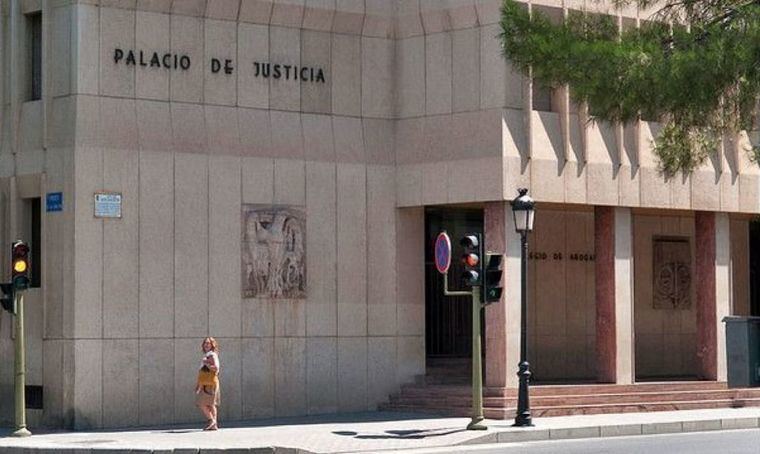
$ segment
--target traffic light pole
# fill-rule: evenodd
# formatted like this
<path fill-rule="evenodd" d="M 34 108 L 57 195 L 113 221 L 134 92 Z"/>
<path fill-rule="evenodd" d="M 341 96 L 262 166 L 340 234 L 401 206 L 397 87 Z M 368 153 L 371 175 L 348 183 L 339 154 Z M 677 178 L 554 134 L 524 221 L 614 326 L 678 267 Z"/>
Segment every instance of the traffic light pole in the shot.
<path fill-rule="evenodd" d="M 473 322 L 472 329 L 473 334 L 472 343 L 472 413 L 471 422 L 467 425 L 467 430 L 486 430 L 488 427 L 480 423 L 484 420 L 483 412 L 482 389 L 481 337 L 481 332 L 480 315 L 482 306 L 480 299 L 480 286 L 473 286 L 471 291 L 448 291 L 448 273 L 443 274 L 444 280 L 444 296 L 472 296 L 472 318 Z"/>
<path fill-rule="evenodd" d="M 26 427 L 25 398 L 25 347 L 24 324 L 24 291 L 15 292 L 16 317 L 15 332 L 15 356 L 14 360 L 15 378 L 14 384 L 15 392 L 15 417 L 16 429 L 11 435 L 15 437 L 27 437 L 32 434 Z"/>

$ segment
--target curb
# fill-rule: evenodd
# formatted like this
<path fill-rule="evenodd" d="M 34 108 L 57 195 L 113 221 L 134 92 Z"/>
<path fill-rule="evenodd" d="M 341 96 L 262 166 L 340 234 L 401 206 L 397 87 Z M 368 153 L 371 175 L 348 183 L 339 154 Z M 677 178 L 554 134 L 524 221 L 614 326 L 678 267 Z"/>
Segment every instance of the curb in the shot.
<path fill-rule="evenodd" d="M 149 449 L 112 448 L 104 447 L 82 448 L 62 448 L 40 447 L 4 447 L 2 452 L 9 454 L 316 454 L 310 451 L 298 448 L 278 447 L 239 448 L 192 448 L 158 449 L 153 450 Z"/>
<path fill-rule="evenodd" d="M 499 443 L 508 443 L 587 438 L 601 438 L 625 436 L 665 434 L 713 431 L 720 430 L 753 429 L 760 428 L 760 418 L 752 417 L 732 418 L 650 423 L 610 425 L 598 425 L 582 427 L 562 428 L 537 428 L 511 429 L 495 432 L 457 444 L 459 446 Z"/>

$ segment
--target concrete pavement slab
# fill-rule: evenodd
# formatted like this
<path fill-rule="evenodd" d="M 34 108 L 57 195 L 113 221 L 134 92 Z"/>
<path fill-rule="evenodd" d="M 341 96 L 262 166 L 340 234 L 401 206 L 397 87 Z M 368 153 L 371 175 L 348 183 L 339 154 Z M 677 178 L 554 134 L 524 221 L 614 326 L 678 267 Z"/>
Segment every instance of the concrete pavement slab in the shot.
<path fill-rule="evenodd" d="M 204 432 L 197 427 L 182 426 L 84 432 L 36 432 L 31 438 L 17 439 L 8 437 L 10 430 L 0 430 L 0 452 L 10 454 L 114 454 L 118 453 L 187 454 L 257 454 L 362 453 L 476 444 L 520 442 L 553 439 L 599 437 L 672 432 L 690 432 L 710 430 L 760 427 L 760 408 L 729 408 L 721 409 L 642 413 L 587 415 L 539 418 L 534 419 L 534 427 L 524 428 L 511 427 L 512 421 L 486 421 L 489 431 L 465 431 L 469 418 L 454 418 L 404 413 L 374 412 L 263 420 L 223 425 L 218 432 Z"/>

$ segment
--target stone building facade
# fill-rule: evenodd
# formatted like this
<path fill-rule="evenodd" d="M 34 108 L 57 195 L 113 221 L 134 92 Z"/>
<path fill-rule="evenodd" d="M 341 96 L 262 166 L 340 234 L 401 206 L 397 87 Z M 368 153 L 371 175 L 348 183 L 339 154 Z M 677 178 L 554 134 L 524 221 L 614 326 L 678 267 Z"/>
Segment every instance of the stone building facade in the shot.
<path fill-rule="evenodd" d="M 547 380 L 597 379 L 625 384 L 645 377 L 680 376 L 725 380 L 722 315 L 749 313 L 750 217 L 760 212 L 760 170 L 741 150 L 751 135 L 728 138 L 719 153 L 692 175 L 666 180 L 659 173 L 650 145 L 660 126 L 646 121 L 627 126 L 588 122 L 563 89 L 545 91 L 514 71 L 502 56 L 498 37 L 500 0 L 3 0 L 0 27 L 0 240 L 5 244 L 18 237 L 33 243 L 38 282 L 27 294 L 28 382 L 41 401 L 29 411 L 30 425 L 79 428 L 148 425 L 198 421 L 192 392 L 201 339 L 209 334 L 221 341 L 223 420 L 370 410 L 426 368 L 426 206 L 480 209 L 488 248 L 506 253 L 504 301 L 485 310 L 486 382 L 494 386 L 515 386 L 520 314 L 519 240 L 512 227 L 509 205 L 517 187 L 529 187 L 539 209 L 532 241 L 530 343 L 536 375 Z M 12 367 L 0 368 L 0 421 L 12 420 Z M 13 355 L 12 318 L 0 314 L 0 360 L 8 365 Z M 119 196 L 118 213 L 100 213 L 99 195 Z M 561 17 L 562 2 L 534 1 L 533 7 Z M 620 23 L 632 27 L 646 14 L 623 10 Z M 675 291 L 683 304 L 669 308 L 655 307 L 654 301 L 669 301 Z M 8 260 L 1 260 L 0 273 L 9 274 Z M 674 253 L 685 272 L 672 267 Z"/>

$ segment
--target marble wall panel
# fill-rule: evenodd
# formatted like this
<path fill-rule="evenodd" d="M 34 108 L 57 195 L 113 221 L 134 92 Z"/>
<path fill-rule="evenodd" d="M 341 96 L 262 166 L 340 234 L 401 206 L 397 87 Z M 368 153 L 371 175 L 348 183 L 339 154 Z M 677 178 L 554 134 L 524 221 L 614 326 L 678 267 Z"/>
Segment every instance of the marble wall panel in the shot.
<path fill-rule="evenodd" d="M 43 352 L 44 357 L 43 362 L 43 376 L 42 385 L 46 391 L 43 397 L 43 402 L 44 412 L 42 424 L 46 426 L 60 426 L 63 424 L 64 408 L 64 376 L 63 351 L 64 341 L 48 339 L 44 341 Z M 0 415 L 4 415 L 4 411 L 0 404 Z M 5 377 L 0 377 L 0 383 L 5 383 L 3 379 Z M 0 351 L 4 356 L 5 352 L 0 347 Z M 12 354 L 2 357 L 4 357 L 5 358 L 10 358 Z M 8 372 L 12 373 L 14 371 L 10 370 Z M 11 368 L 3 368 L 7 370 Z"/>
<path fill-rule="evenodd" d="M 103 369 L 103 341 L 95 339 L 81 339 L 73 341 L 73 359 L 75 366 L 73 370 L 73 400 L 72 405 L 74 410 L 73 425 L 76 430 L 85 430 L 102 426 L 103 420 L 103 375 L 91 372 Z"/>
<path fill-rule="evenodd" d="M 330 33 L 303 30 L 301 40 L 301 68 L 321 68 L 325 73 L 325 82 L 305 81 L 300 82 L 301 98 L 301 110 L 305 112 L 332 113 L 332 96 L 331 89 L 333 82 L 331 68 L 331 45 L 332 39 Z"/>
<path fill-rule="evenodd" d="M 138 343 L 136 339 L 108 339 L 103 341 L 103 426 L 108 427 L 115 427 L 134 426 L 138 424 L 139 381 L 135 379 L 135 372 L 139 370 Z"/>
<path fill-rule="evenodd" d="M 332 39 L 330 75 L 332 82 L 331 92 L 332 100 L 332 112 L 337 115 L 343 115 L 360 116 L 362 111 L 362 79 L 361 66 L 357 64 L 361 59 L 362 49 L 360 36 L 333 34 Z"/>
<path fill-rule="evenodd" d="M 139 274 L 139 337 L 155 337 L 172 335 L 174 331 L 174 286 L 166 284 L 173 282 L 174 276 L 174 158 L 172 154 L 159 152 L 140 152 L 139 187 L 140 198 L 139 211 L 139 255 L 150 259 L 140 261 Z"/>
<path fill-rule="evenodd" d="M 235 105 L 237 101 L 237 78 L 239 73 L 249 71 L 250 67 L 246 68 L 245 66 L 238 68 L 240 64 L 237 59 L 237 45 L 238 41 L 236 27 L 232 27 L 229 21 L 206 19 L 204 25 L 205 40 L 203 48 L 205 55 L 204 61 L 197 63 L 203 66 L 204 84 L 204 102 L 210 104 Z M 216 59 L 216 63 L 212 62 L 212 58 Z"/>
<path fill-rule="evenodd" d="M 425 114 L 425 86 L 426 82 L 425 53 L 425 36 L 420 36 L 411 38 L 397 40 L 395 44 L 395 59 L 394 63 L 395 81 L 395 115 L 401 118 L 415 117 Z"/>
<path fill-rule="evenodd" d="M 102 221 L 93 217 L 93 194 L 103 188 L 103 151 L 80 146 L 75 152 L 75 158 L 80 164 L 75 167 L 75 176 L 77 183 L 75 198 L 74 240 L 76 247 L 74 259 L 74 283 L 76 290 L 74 313 L 74 333 L 80 337 L 98 338 L 102 336 L 103 295 L 102 290 L 103 268 L 103 226 Z"/>
<path fill-rule="evenodd" d="M 364 119 L 362 122 L 363 126 L 364 140 L 366 155 L 366 161 L 369 164 L 384 165 L 395 165 L 394 143 L 395 122 L 390 120 L 376 119 Z"/>
<path fill-rule="evenodd" d="M 272 154 L 276 157 L 292 159 L 303 159 L 304 153 L 304 146 L 301 119 L 301 114 L 293 112 L 274 111 L 270 112 L 272 140 Z"/>
<path fill-rule="evenodd" d="M 396 262 L 395 190 L 393 182 L 395 171 L 393 167 L 367 166 L 367 206 L 372 208 L 367 213 L 367 256 L 373 258 L 367 262 L 367 274 L 369 278 L 367 283 L 368 323 L 368 334 L 392 336 L 397 332 L 396 276 L 396 269 L 388 265 Z"/>
<path fill-rule="evenodd" d="M 208 232 L 209 260 L 208 268 L 209 276 L 208 288 L 210 297 L 208 302 L 209 322 L 209 334 L 218 337 L 233 337 L 241 335 L 241 300 L 240 296 L 241 262 L 230 258 L 236 257 L 241 249 L 241 235 L 240 210 L 241 203 L 240 158 L 225 156 L 212 156 L 209 160 L 209 210 L 208 214 L 209 222 Z"/>
<path fill-rule="evenodd" d="M 306 227 L 308 237 L 318 239 L 317 241 L 308 241 L 307 268 L 306 336 L 328 335 L 335 336 L 337 332 L 337 287 L 336 268 L 337 248 L 336 225 L 337 208 L 336 195 L 336 168 L 334 164 L 323 162 L 306 162 Z"/>
<path fill-rule="evenodd" d="M 203 101 L 204 65 L 199 56 L 203 55 L 204 43 L 204 22 L 201 18 L 181 15 L 172 15 L 170 20 L 171 34 L 170 40 L 171 44 L 171 51 L 179 56 L 186 55 L 192 59 L 190 68 L 186 70 L 172 69 L 170 77 L 170 97 L 172 101 L 178 101 L 198 103 Z M 179 3 L 175 2 L 175 6 Z"/>
<path fill-rule="evenodd" d="M 366 13 L 362 31 L 363 36 L 371 36 L 385 38 L 390 38 L 393 36 L 395 13 L 395 7 L 394 3 L 386 0 L 365 0 L 365 5 Z"/>
<path fill-rule="evenodd" d="M 366 120 L 362 120 L 358 118 L 333 116 L 332 127 L 334 135 L 335 153 L 335 158 L 336 162 L 349 163 L 362 163 L 366 162 L 366 153 L 364 145 L 364 137 L 363 124 L 366 124 Z"/>
<path fill-rule="evenodd" d="M 302 28 L 309 30 L 315 30 L 328 32 L 332 30 L 333 23 L 333 19 L 335 12 L 336 0 L 306 0 Z"/>
<path fill-rule="evenodd" d="M 314 414 L 334 413 L 338 411 L 338 362 L 337 339 L 333 337 L 311 337 L 306 340 L 307 382 L 308 414 Z"/>
<path fill-rule="evenodd" d="M 99 59 L 100 53 L 99 49 L 100 39 L 100 17 L 99 10 L 96 6 L 80 4 L 76 8 L 73 18 L 78 32 L 72 43 L 73 50 L 79 63 L 72 81 L 72 91 L 76 93 L 89 94 L 99 94 L 99 76 L 100 68 Z"/>
<path fill-rule="evenodd" d="M 178 2 L 172 2 L 172 13 L 175 15 L 202 16 L 206 10 L 206 0 L 185 0 Z"/>
<path fill-rule="evenodd" d="M 539 181 L 543 183 L 532 186 L 533 197 L 539 200 L 555 202 L 563 202 L 565 198 L 564 176 L 563 172 L 564 154 L 559 114 L 552 112 L 544 112 L 532 111 L 532 127 L 531 148 L 532 152 L 530 169 L 532 181 Z"/>
<path fill-rule="evenodd" d="M 390 118 L 393 113 L 393 100 L 392 89 L 393 81 L 392 66 L 394 50 L 394 43 L 391 39 L 363 37 L 361 62 L 362 72 L 362 115 L 369 117 Z"/>
<path fill-rule="evenodd" d="M 267 158 L 245 157 L 242 160 L 242 203 L 248 203 L 271 204 L 274 200 L 274 160 Z"/>
<path fill-rule="evenodd" d="M 209 326 L 208 301 L 209 297 L 208 276 L 208 253 L 209 229 L 207 217 L 197 213 L 209 213 L 208 198 L 208 157 L 204 155 L 183 154 L 181 159 L 175 160 L 175 182 L 174 191 L 175 199 L 174 250 L 175 316 L 175 336 L 204 336 L 208 331 Z"/>
<path fill-rule="evenodd" d="M 271 24 L 276 25 L 290 27 L 300 27 L 302 23 L 305 4 L 305 0 L 274 0 L 273 5 L 272 15 L 270 20 Z"/>
<path fill-rule="evenodd" d="M 170 16 L 166 14 L 137 11 L 136 16 L 135 41 L 135 48 L 154 52 L 168 51 L 170 47 Z M 164 100 L 169 99 L 169 86 L 170 72 L 163 68 L 138 68 L 135 72 L 135 94 L 137 98 Z"/>
<path fill-rule="evenodd" d="M 238 23 L 238 49 L 236 66 L 237 78 L 238 105 L 265 109 L 269 107 L 269 80 L 262 77 L 256 77 L 254 62 L 269 62 L 269 30 L 267 26 L 242 23 Z"/>
<path fill-rule="evenodd" d="M 431 115 L 451 113 L 452 109 L 452 34 L 448 32 L 430 34 L 425 36 L 425 60 L 426 114 Z"/>
<path fill-rule="evenodd" d="M 71 79 L 72 71 L 71 67 L 72 59 L 72 47 L 71 38 L 72 16 L 71 9 L 67 7 L 52 8 L 52 16 L 51 23 L 53 40 L 51 49 L 52 55 L 51 79 L 50 83 L 52 95 L 57 96 L 68 95 L 71 91 L 72 86 Z"/>
<path fill-rule="evenodd" d="M 367 340 L 368 389 L 367 402 L 368 402 L 367 409 L 373 411 L 377 409 L 378 404 L 387 402 L 389 395 L 398 390 L 397 386 L 393 378 L 396 374 L 397 350 L 397 342 L 395 337 L 390 336 L 388 337 L 369 337 Z"/>
<path fill-rule="evenodd" d="M 414 380 L 415 376 L 425 373 L 425 351 L 424 336 L 397 336 L 397 353 L 396 384 L 408 383 Z"/>
<path fill-rule="evenodd" d="M 304 156 L 307 161 L 335 161 L 335 141 L 333 137 L 333 130 L 331 117 L 326 115 L 306 114 L 302 114 L 301 119 L 304 141 Z"/>
<path fill-rule="evenodd" d="M 274 203 L 277 204 L 303 206 L 306 200 L 305 191 L 305 166 L 304 161 L 297 160 L 277 159 L 274 163 Z"/>
<path fill-rule="evenodd" d="M 208 0 L 207 2 L 205 16 L 216 19 L 237 20 L 241 2 L 238 0 Z"/>
<path fill-rule="evenodd" d="M 241 338 L 242 378 L 242 418 L 256 418 L 273 417 L 275 413 L 275 360 L 274 339 L 270 337 L 263 338 Z"/>
<path fill-rule="evenodd" d="M 305 338 L 290 337 L 292 338 L 275 338 L 274 345 L 275 405 L 275 413 L 278 417 L 304 414 L 307 408 L 306 389 L 306 343 Z"/>
<path fill-rule="evenodd" d="M 198 337 L 186 338 L 175 338 L 174 343 L 174 423 L 201 422 L 205 420 L 195 405 L 195 396 L 194 392 L 201 355 L 200 347 L 202 339 L 202 335 Z"/>
<path fill-rule="evenodd" d="M 480 83 L 481 79 L 480 72 L 480 30 L 476 27 L 462 30 L 458 30 L 452 33 L 452 78 L 453 82 L 452 95 L 452 109 L 455 112 L 472 111 L 480 109 Z"/>
<path fill-rule="evenodd" d="M 156 339 L 140 339 L 139 344 L 139 353 L 138 357 L 139 363 L 139 417 L 138 424 L 143 425 L 153 425 L 163 423 L 174 420 L 174 396 L 175 392 L 174 381 L 175 374 L 174 369 L 174 339 Z M 177 388 L 185 393 L 187 389 Z"/>
<path fill-rule="evenodd" d="M 138 179 L 139 171 L 139 153 L 107 149 L 103 151 L 104 167 L 104 186 L 107 190 L 122 193 L 122 219 L 103 221 L 103 264 L 104 268 L 103 283 L 103 335 L 107 338 L 133 338 L 138 336 L 139 312 L 139 203 Z"/>
<path fill-rule="evenodd" d="M 206 131 L 204 110 L 203 105 L 182 103 L 171 103 L 172 134 L 175 151 L 185 153 L 206 153 L 208 145 Z"/>
<path fill-rule="evenodd" d="M 396 260 L 396 267 L 398 316 L 398 335 L 421 335 L 424 331 L 424 267 L 418 262 L 403 260 Z M 424 210 L 420 208 L 397 209 L 396 228 L 396 255 L 424 257 Z M 400 362 L 398 367 L 402 367 Z"/>
<path fill-rule="evenodd" d="M 367 335 L 367 306 L 366 283 L 367 279 L 366 230 L 367 211 L 366 204 L 366 169 L 364 165 L 352 164 L 338 164 L 336 185 L 337 193 L 337 256 L 341 258 L 337 264 L 338 336 Z"/>
<path fill-rule="evenodd" d="M 288 69 L 291 73 L 294 65 L 301 65 L 301 31 L 297 29 L 271 26 L 269 30 L 270 38 L 270 60 L 274 63 L 278 62 L 282 65 L 291 65 Z M 301 107 L 301 100 L 299 86 L 299 82 L 293 79 L 291 74 L 286 78 L 286 68 L 282 66 L 282 75 L 279 79 L 275 78 L 274 67 L 272 76 L 269 80 L 270 86 L 270 108 L 291 111 L 299 111 Z"/>
<path fill-rule="evenodd" d="M 368 383 L 367 368 L 368 364 L 367 349 L 367 337 L 339 337 L 337 349 L 338 353 L 337 363 L 338 367 L 338 406 L 340 411 L 367 411 Z"/>
<path fill-rule="evenodd" d="M 140 10 L 156 12 L 171 12 L 171 4 L 173 0 L 137 0 L 136 8 Z"/>
<path fill-rule="evenodd" d="M 172 151 L 174 148 L 170 107 L 169 103 L 153 101 L 135 101 L 135 107 L 137 122 L 137 137 L 140 149 L 148 151 Z"/>
<path fill-rule="evenodd" d="M 333 33 L 340 33 L 357 34 L 361 32 L 364 20 L 365 2 L 362 0 L 336 0 L 336 10 L 333 22 Z"/>
<path fill-rule="evenodd" d="M 272 145 L 272 136 L 270 114 L 267 110 L 244 109 L 238 108 L 238 122 L 241 146 L 241 152 L 243 156 L 247 156 L 270 157 L 275 155 Z"/>
<path fill-rule="evenodd" d="M 135 97 L 135 66 L 126 66 L 126 55 L 129 49 L 134 49 L 135 39 L 135 12 L 128 10 L 100 7 L 100 76 L 100 94 L 104 95 L 126 97 Z M 124 50 L 125 58 L 118 63 L 115 62 L 115 48 Z"/>
<path fill-rule="evenodd" d="M 204 108 L 205 125 L 207 134 L 207 146 L 208 152 L 212 155 L 221 156 L 231 156 L 236 158 L 240 155 L 243 148 L 241 144 L 240 137 L 237 108 L 231 107 L 227 107 L 207 105 Z"/>
<path fill-rule="evenodd" d="M 271 17 L 273 4 L 273 0 L 247 0 L 240 3 L 239 20 L 242 22 L 248 22 L 260 24 L 269 24 Z"/>
<path fill-rule="evenodd" d="M 223 421 L 238 420 L 242 419 L 243 396 L 244 390 L 242 387 L 243 372 L 242 355 L 242 346 L 245 340 L 235 337 L 223 337 L 218 339 L 220 347 L 220 363 L 222 367 L 219 377 L 220 379 L 220 387 L 223 397 L 223 404 L 219 408 L 219 419 Z"/>
<path fill-rule="evenodd" d="M 401 39 L 424 34 L 420 12 L 420 5 L 419 0 L 398 0 L 396 3 L 397 13 L 395 37 Z"/>

